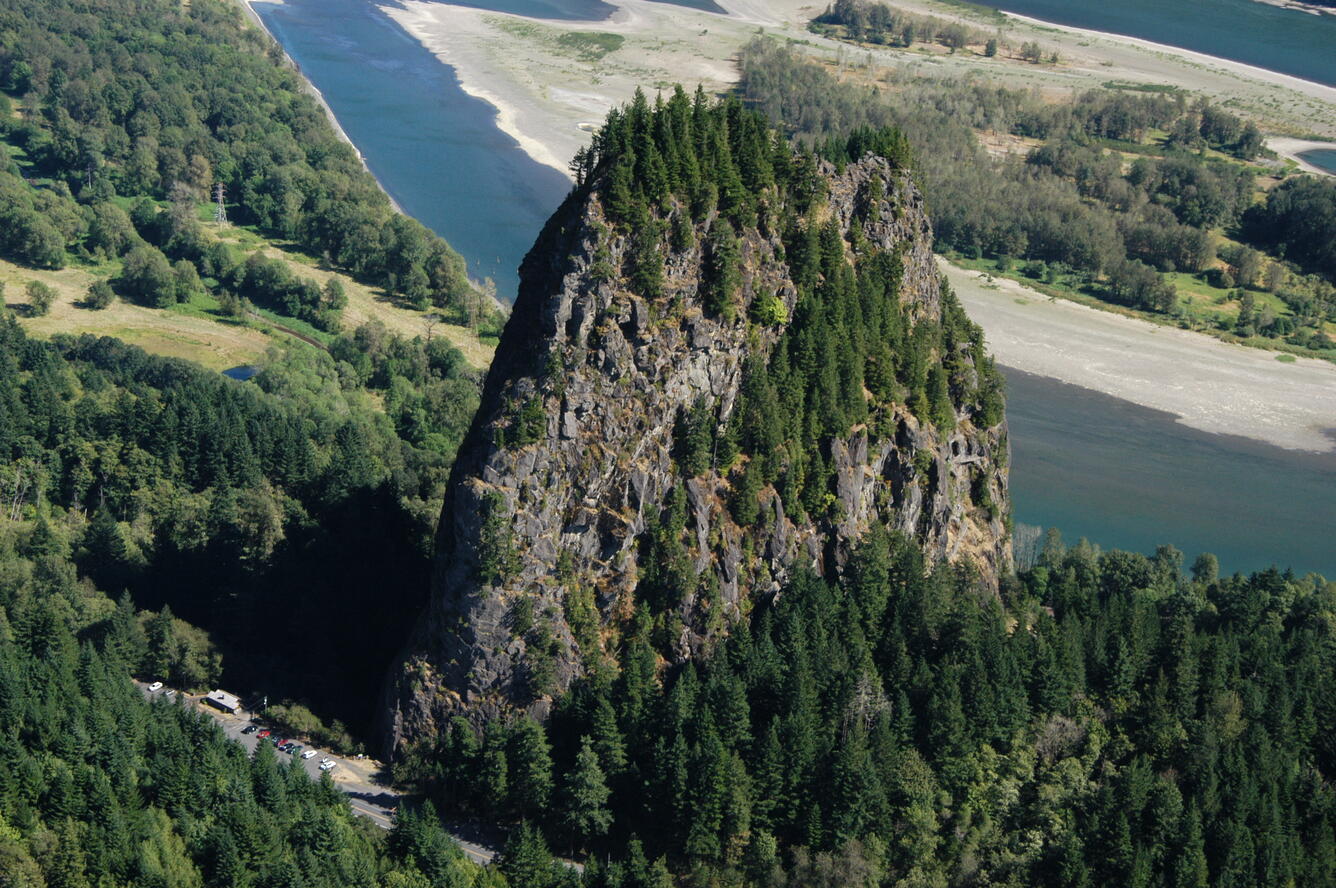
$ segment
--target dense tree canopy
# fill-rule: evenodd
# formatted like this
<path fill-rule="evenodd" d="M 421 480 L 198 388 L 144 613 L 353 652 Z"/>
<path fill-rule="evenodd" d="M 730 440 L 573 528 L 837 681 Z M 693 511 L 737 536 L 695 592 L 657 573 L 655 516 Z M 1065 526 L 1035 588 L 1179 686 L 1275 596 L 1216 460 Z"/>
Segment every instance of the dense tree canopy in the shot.
<path fill-rule="evenodd" d="M 163 612 L 137 613 L 127 596 L 115 604 L 85 579 L 76 580 L 66 536 L 41 517 L 35 522 L 0 521 L 0 786 L 0 885 L 28 888 L 146 888 L 234 888 L 311 885 L 332 888 L 504 885 L 499 875 L 470 864 L 430 811 L 407 812 L 391 834 L 353 814 L 345 797 L 328 778 L 313 782 L 297 759 L 281 763 L 270 745 L 261 743 L 252 759 L 208 717 L 159 697 L 151 704 L 129 680 L 129 669 L 190 685 L 198 681 L 179 671 L 215 655 L 202 632 Z M 100 553 L 117 526 L 99 511 L 82 545 Z"/>
<path fill-rule="evenodd" d="M 1250 210 L 1245 219 L 1246 228 L 1255 242 L 1283 252 L 1285 257 L 1322 273 L 1332 280 L 1336 280 L 1336 183 L 1329 179 L 1305 177 L 1290 180 L 1269 192 L 1265 203 Z"/>
<path fill-rule="evenodd" d="M 592 886 L 635 885 L 645 856 L 665 855 L 671 869 L 714 873 L 752 885 L 1009 884 L 1331 884 L 1336 877 L 1334 799 L 1327 778 L 1336 762 L 1324 725 L 1330 705 L 1321 690 L 1336 668 L 1329 637 L 1336 585 L 1274 572 L 1222 579 L 1203 569 L 1194 581 L 1181 576 L 1181 555 L 1165 546 L 1153 558 L 1049 541 L 1039 562 L 1008 587 L 1001 602 L 977 591 L 968 573 L 943 567 L 928 572 L 914 544 L 877 534 L 866 540 L 842 582 L 800 577 L 704 663 L 665 668 L 655 654 L 647 608 L 633 618 L 616 673 L 594 677 L 563 697 L 545 732 L 532 723 L 491 728 L 480 741 L 462 720 L 400 768 L 449 807 L 541 822 L 555 844 L 610 849 L 623 860 L 586 876 Z M 542 811 L 523 801 L 556 785 L 555 805 Z M 820 859 L 830 874 L 815 882 L 801 876 Z"/>
<path fill-rule="evenodd" d="M 820 65 L 772 41 L 758 38 L 744 49 L 742 95 L 803 143 L 841 138 L 853 128 L 895 126 L 909 139 L 939 246 L 970 258 L 1025 259 L 1028 276 L 1051 281 L 1062 275 L 1094 295 L 1155 312 L 1178 314 L 1179 300 L 1171 282 L 1150 280 L 1172 270 L 1200 274 L 1239 270 L 1218 245 L 1220 231 L 1248 238 L 1276 254 L 1266 276 L 1255 276 L 1248 287 L 1272 290 L 1292 312 L 1288 317 L 1274 311 L 1252 332 L 1321 350 L 1330 344 L 1323 326 L 1336 318 L 1336 291 L 1326 252 L 1331 186 L 1306 176 L 1281 184 L 1263 207 L 1254 208 L 1256 167 L 1216 156 L 1217 151 L 1248 160 L 1261 148 L 1256 128 L 1226 111 L 1181 93 L 1162 94 L 1110 89 L 1088 90 L 1067 103 L 1043 102 L 1031 94 L 973 79 L 955 80 L 888 73 L 891 89 L 844 83 Z M 976 136 L 980 132 L 1041 140 L 1024 155 L 989 156 Z M 1141 142 L 1152 129 L 1169 133 L 1152 152 Z"/>
<path fill-rule="evenodd" d="M 0 87 L 23 103 L 16 117 L 6 100 L 0 133 L 27 161 L 21 177 L 13 158 L 0 176 L 3 254 L 38 267 L 61 267 L 67 251 L 120 253 L 135 239 L 112 200 L 143 197 L 188 204 L 208 198 L 217 182 L 225 186 L 233 221 L 254 224 L 422 307 L 432 303 L 464 314 L 475 299 L 460 256 L 421 224 L 394 211 L 351 147 L 341 141 L 317 104 L 266 36 L 246 24 L 238 5 L 222 0 L 205 0 L 184 4 L 171 0 L 5 0 L 0 5 Z M 172 233 L 189 235 L 192 219 L 177 219 Z M 165 289 L 155 288 L 146 298 L 152 304 Z"/>
<path fill-rule="evenodd" d="M 171 609 L 214 633 L 234 656 L 229 676 L 237 686 L 308 697 L 323 711 L 365 726 L 371 717 L 380 673 L 404 635 L 426 587 L 427 551 L 450 462 L 478 401 L 478 380 L 457 351 L 440 338 L 407 340 L 370 325 L 335 341 L 331 356 L 305 347 L 274 358 L 253 383 L 241 384 L 182 361 L 157 358 L 109 338 L 59 337 L 51 344 L 27 338 L 13 317 L 0 316 L 0 494 L 12 519 L 46 514 L 68 539 L 80 571 L 113 594 L 129 588 L 139 606 Z M 377 588 L 381 607 L 365 609 L 366 589 Z M 350 620 L 343 607 L 362 612 Z"/>

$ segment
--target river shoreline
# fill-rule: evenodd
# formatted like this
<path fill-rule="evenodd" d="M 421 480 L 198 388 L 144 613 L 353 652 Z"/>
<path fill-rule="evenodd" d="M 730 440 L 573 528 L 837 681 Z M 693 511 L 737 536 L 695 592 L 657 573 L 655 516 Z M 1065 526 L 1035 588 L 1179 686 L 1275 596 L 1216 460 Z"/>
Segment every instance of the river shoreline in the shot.
<path fill-rule="evenodd" d="M 946 271 L 1003 364 L 1175 415 L 1188 427 L 1212 434 L 1232 434 L 1284 448 L 1325 454 L 1336 446 L 1327 430 L 1336 427 L 1336 366 L 1310 359 L 1281 364 L 1274 353 L 1226 344 L 1200 334 L 1137 321 L 1064 301 L 1050 306 L 1048 298 L 1008 281 L 980 283 L 960 276 L 972 274 L 949 266 Z M 613 0 L 619 9 L 597 27 L 624 37 L 625 45 L 597 65 L 584 65 L 555 51 L 562 34 L 590 26 L 588 22 L 545 21 L 422 0 L 404 0 L 401 8 L 381 8 L 444 63 L 450 65 L 466 91 L 498 108 L 497 124 L 535 160 L 555 167 L 585 142 L 604 108 L 629 98 L 636 85 L 657 80 L 655 67 L 668 68 L 673 60 L 672 34 L 689 33 L 695 57 L 724 56 L 721 45 L 741 46 L 755 30 L 758 16 L 779 35 L 806 23 L 810 7 L 780 0 L 764 7 L 749 0 L 721 0 L 730 13 L 727 19 L 641 0 Z M 1116 47 L 1081 50 L 1097 57 L 1100 50 L 1138 59 L 1140 77 L 1162 72 L 1167 80 L 1181 67 L 1215 80 L 1223 88 L 1241 79 L 1290 90 L 1336 107 L 1336 89 L 1282 74 L 1136 38 L 1064 28 L 1017 16 L 1019 29 L 1059 28 L 1061 47 L 1096 37 Z M 720 92 L 737 79 L 735 68 L 715 72 L 714 87 Z M 587 84 L 596 70 L 603 83 L 579 89 L 572 80 L 583 72 Z M 1275 148 L 1302 150 L 1313 145 L 1273 139 Z M 1121 69 L 1096 68 L 1101 79 L 1125 73 Z M 636 42 L 649 31 L 657 43 Z M 823 39 L 804 31 L 806 38 L 819 45 Z"/>
<path fill-rule="evenodd" d="M 1171 54 L 1191 63 L 1212 65 L 1228 73 L 1285 87 L 1323 101 L 1336 102 L 1336 88 L 1328 85 L 1253 65 L 1200 52 L 1169 44 L 1160 43 L 1136 37 L 1059 24 L 1020 14 L 1002 11 L 1006 17 L 1037 27 L 1059 30 L 1081 38 L 1109 40 L 1140 48 L 1151 52 Z"/>
<path fill-rule="evenodd" d="M 812 34 L 805 25 L 820 10 L 809 0 L 719 0 L 725 15 L 642 0 L 610 0 L 615 11 L 604 20 L 542 20 L 430 0 L 403 0 L 379 9 L 452 70 L 463 91 L 496 108 L 498 128 L 514 139 L 532 159 L 569 176 L 568 162 L 609 109 L 628 100 L 636 87 L 681 82 L 690 89 L 699 83 L 715 93 L 731 89 L 737 82 L 735 51 L 760 29 L 781 39 L 800 40 L 827 56 L 849 54 L 850 46 Z M 958 57 L 917 60 L 910 55 L 859 47 L 886 64 L 933 64 L 1001 79 L 1038 77 L 1052 79 L 1054 90 L 1084 88 L 1117 76 L 1148 83 L 1174 82 L 1223 102 L 1240 96 L 1256 108 L 1290 109 L 1263 129 L 1287 135 L 1336 136 L 1336 87 L 1203 53 L 1125 35 L 1060 25 L 1018 14 L 1006 13 L 1011 40 L 1033 36 L 1056 47 L 1070 63 L 1052 71 L 1032 66 L 999 65 L 989 60 Z M 590 28 L 622 37 L 625 45 L 597 60 L 573 58 L 559 49 L 561 35 Z M 901 0 L 904 8 L 941 15 L 942 11 L 919 0 Z M 1316 169 L 1296 157 L 1306 171 Z"/>
<path fill-rule="evenodd" d="M 1314 15 L 1336 15 L 1336 8 L 1318 5 L 1311 3 L 1300 2 L 1300 0 L 1253 0 L 1257 2 L 1277 7 L 1306 13 Z"/>
<path fill-rule="evenodd" d="M 1290 450 L 1327 454 L 1336 449 L 1336 366 L 1310 357 L 1282 363 L 1274 352 L 1227 343 L 1197 333 L 1157 324 L 1050 297 L 1011 280 L 960 268 L 940 258 L 938 263 L 970 317 L 984 329 L 989 350 L 1000 364 L 1171 414 L 1186 426 L 1208 433 L 1239 436 Z"/>
<path fill-rule="evenodd" d="M 1265 146 L 1281 156 L 1293 160 L 1304 170 L 1321 176 L 1331 176 L 1335 174 L 1310 162 L 1302 156 L 1306 152 L 1317 150 L 1336 150 L 1336 142 L 1310 140 L 1282 137 L 1267 137 Z"/>
<path fill-rule="evenodd" d="M 569 162 L 611 108 L 628 101 L 635 89 L 681 83 L 691 90 L 700 84 L 709 92 L 724 92 L 737 82 L 736 51 L 759 28 L 785 28 L 793 25 L 763 0 L 722 0 L 723 13 L 645 0 L 610 0 L 616 8 L 607 18 L 596 20 L 538 19 L 429 0 L 402 0 L 394 5 L 382 4 L 379 9 L 453 71 L 464 92 L 496 108 L 498 128 L 516 141 L 529 157 L 570 177 Z M 591 28 L 623 38 L 624 45 L 593 62 L 563 48 L 559 38 L 572 32 L 587 32 Z M 795 6 L 791 0 L 772 4 L 779 7 Z"/>
<path fill-rule="evenodd" d="M 237 0 L 247 19 L 281 50 L 288 65 L 296 72 L 308 94 L 312 96 L 320 106 L 337 135 L 353 150 L 362 166 L 376 181 L 377 185 L 386 196 L 395 212 L 403 215 L 407 215 L 394 198 L 374 174 L 361 150 L 345 131 L 320 89 L 306 76 L 301 67 L 286 50 L 281 40 L 269 30 L 262 17 L 253 7 L 253 0 Z M 265 0 L 265 2 L 282 4 L 282 0 Z"/>

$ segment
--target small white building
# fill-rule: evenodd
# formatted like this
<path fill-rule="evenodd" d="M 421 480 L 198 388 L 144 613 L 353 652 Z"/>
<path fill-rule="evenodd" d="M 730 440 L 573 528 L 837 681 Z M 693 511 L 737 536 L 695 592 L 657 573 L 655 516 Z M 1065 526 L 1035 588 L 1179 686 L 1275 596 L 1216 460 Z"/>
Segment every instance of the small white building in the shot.
<path fill-rule="evenodd" d="M 227 713 L 236 713 L 240 708 L 240 702 L 237 696 L 219 689 L 215 689 L 208 694 L 205 698 L 205 702 Z"/>

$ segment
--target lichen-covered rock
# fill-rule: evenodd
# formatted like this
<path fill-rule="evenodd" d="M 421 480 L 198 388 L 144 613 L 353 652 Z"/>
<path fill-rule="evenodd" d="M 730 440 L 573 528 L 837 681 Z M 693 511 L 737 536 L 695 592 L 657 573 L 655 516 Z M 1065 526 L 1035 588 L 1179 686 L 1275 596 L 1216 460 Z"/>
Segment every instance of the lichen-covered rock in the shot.
<path fill-rule="evenodd" d="M 674 488 L 684 488 L 690 564 L 711 594 L 688 594 L 676 607 L 681 620 L 671 655 L 687 658 L 707 648 L 713 636 L 749 611 L 752 600 L 777 593 L 799 564 L 830 575 L 841 570 L 852 545 L 876 522 L 917 538 L 931 558 L 972 561 L 982 583 L 995 585 L 1008 560 L 1005 425 L 979 429 L 961 412 L 947 434 L 904 407 L 894 406 L 893 433 L 875 436 L 863 426 L 828 444 L 836 506 L 825 518 L 794 520 L 773 486 L 759 494 L 760 518 L 746 529 L 736 526 L 726 504 L 730 480 L 713 470 L 685 480 L 674 456 L 674 430 L 683 413 L 706 400 L 726 422 L 739 398 L 746 358 L 769 353 L 785 324 L 758 325 L 742 315 L 731 320 L 705 312 L 699 295 L 707 221 L 698 226 L 688 246 L 665 256 L 662 295 L 651 301 L 632 291 L 624 276 L 630 240 L 606 223 L 597 189 L 585 197 L 576 191 L 548 224 L 521 268 L 522 286 L 487 380 L 479 414 L 457 458 L 441 518 L 430 608 L 387 684 L 386 731 L 391 749 L 434 732 L 443 717 L 461 713 L 480 718 L 522 708 L 543 717 L 552 698 L 615 643 L 618 627 L 632 612 L 640 570 L 638 542 Z M 839 172 L 827 164 L 828 213 L 846 234 L 901 255 L 900 300 L 914 320 L 940 320 L 943 308 L 930 231 L 918 191 L 883 159 L 869 156 Z M 779 237 L 754 228 L 739 232 L 743 303 L 758 293 L 773 293 L 791 318 L 798 296 Z M 868 213 L 868 193 L 883 195 Z"/>

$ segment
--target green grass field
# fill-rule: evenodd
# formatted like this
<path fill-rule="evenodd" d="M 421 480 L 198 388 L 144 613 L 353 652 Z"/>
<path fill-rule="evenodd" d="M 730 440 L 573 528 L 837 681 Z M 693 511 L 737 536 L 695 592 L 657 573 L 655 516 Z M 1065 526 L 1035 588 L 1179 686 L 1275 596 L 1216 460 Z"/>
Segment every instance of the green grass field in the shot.
<path fill-rule="evenodd" d="M 30 333 L 40 336 L 83 332 L 114 336 L 156 354 L 192 359 L 214 370 L 259 362 L 272 346 L 288 347 L 305 340 L 326 346 L 336 337 L 305 322 L 257 305 L 255 316 L 244 320 L 227 316 L 213 293 L 203 292 L 189 301 L 158 310 L 117 300 L 107 309 L 95 311 L 82 304 L 88 288 L 95 280 L 113 280 L 121 273 L 121 260 L 93 260 L 69 255 L 66 268 L 56 271 L 37 270 L 0 260 L 0 283 L 5 284 L 5 301 Z M 210 235 L 235 247 L 243 256 L 256 252 L 284 261 L 295 275 L 323 285 L 332 277 L 340 282 L 349 301 L 342 314 L 343 329 L 348 331 L 373 320 L 407 338 L 425 334 L 432 311 L 419 311 L 403 305 L 402 301 L 330 268 L 288 243 L 268 238 L 251 227 L 232 225 L 218 228 L 213 221 L 213 203 L 200 202 L 196 213 Z M 462 326 L 432 322 L 433 334 L 445 336 L 473 366 L 483 369 L 489 365 L 496 346 L 496 337 L 485 337 Z M 41 281 L 56 290 L 56 300 L 46 317 L 28 317 L 24 289 L 29 281 Z M 137 200 L 117 197 L 114 202 L 128 211 Z"/>

